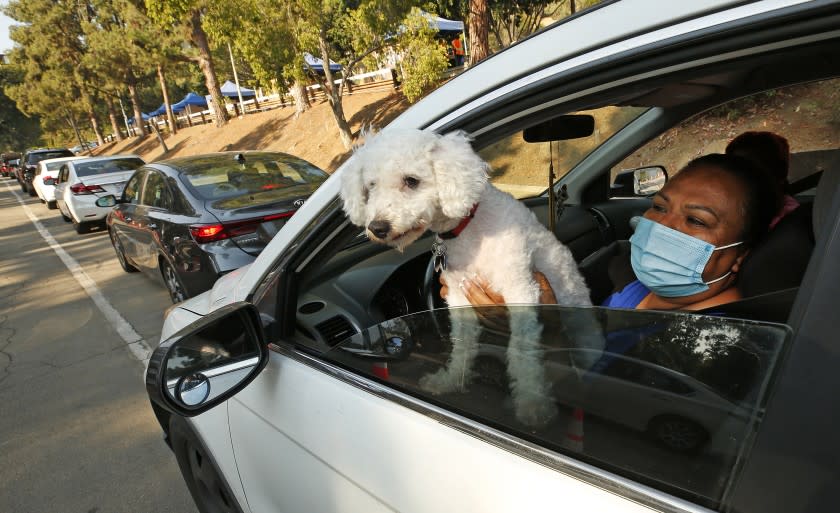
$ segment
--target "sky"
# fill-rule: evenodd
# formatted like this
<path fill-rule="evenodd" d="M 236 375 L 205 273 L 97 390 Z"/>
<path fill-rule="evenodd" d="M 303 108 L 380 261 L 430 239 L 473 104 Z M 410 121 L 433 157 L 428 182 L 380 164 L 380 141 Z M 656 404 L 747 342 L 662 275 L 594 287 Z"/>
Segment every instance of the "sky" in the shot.
<path fill-rule="evenodd" d="M 16 23 L 11 19 L 0 13 L 0 53 L 5 53 L 13 47 L 13 43 L 9 37 L 9 26 Z M 5 5 L 5 2 L 0 2 L 0 6 Z"/>

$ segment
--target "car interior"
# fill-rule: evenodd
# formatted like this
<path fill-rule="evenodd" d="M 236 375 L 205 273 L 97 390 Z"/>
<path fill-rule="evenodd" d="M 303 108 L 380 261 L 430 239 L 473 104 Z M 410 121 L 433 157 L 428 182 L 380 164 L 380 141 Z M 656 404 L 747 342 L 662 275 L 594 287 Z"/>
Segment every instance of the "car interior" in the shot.
<path fill-rule="evenodd" d="M 524 130 L 539 131 L 543 140 L 553 131 L 558 139 L 576 137 L 579 129 L 562 123 L 581 123 L 569 114 L 609 106 L 643 107 L 641 114 L 596 147 L 570 169 L 557 169 L 566 176 L 556 187 L 554 234 L 571 249 L 592 291 L 593 304 L 599 304 L 628 273 L 628 242 L 633 217 L 641 215 L 650 205 L 650 197 L 621 193 L 613 170 L 624 158 L 685 120 L 752 94 L 772 95 L 777 88 L 837 77 L 840 61 L 837 42 L 806 45 L 705 65 L 656 77 L 566 103 L 561 110 L 553 105 L 560 94 L 551 84 L 484 113 L 470 113 L 461 124 L 446 129 L 466 129 L 475 139 L 474 146 L 478 151 L 504 138 L 521 137 Z M 347 224 L 337 201 L 323 220 L 335 229 L 322 231 L 330 240 L 301 241 L 301 247 L 313 248 L 295 261 L 294 304 L 297 338 L 313 351 L 325 351 L 348 336 L 387 319 L 444 306 L 438 294 L 439 285 L 431 265 L 431 236 L 427 234 L 401 253 L 368 241 L 360 229 Z M 745 299 L 727 306 L 723 315 L 785 323 L 815 243 L 812 214 L 815 190 L 818 196 L 833 193 L 828 186 L 815 188 L 824 170 L 838 175 L 838 137 L 817 156 L 791 157 L 791 191 L 802 205 L 796 213 L 785 218 L 752 252 L 738 280 Z M 549 195 L 545 193 L 522 200 L 547 227 L 549 223 Z M 549 169 L 540 172 L 548 185 Z M 699 140 L 693 156 L 703 148 Z M 651 161 L 644 166 L 657 166 L 661 162 Z M 269 292 L 257 290 L 258 298 Z M 519 115 L 530 108 L 528 116 Z"/>

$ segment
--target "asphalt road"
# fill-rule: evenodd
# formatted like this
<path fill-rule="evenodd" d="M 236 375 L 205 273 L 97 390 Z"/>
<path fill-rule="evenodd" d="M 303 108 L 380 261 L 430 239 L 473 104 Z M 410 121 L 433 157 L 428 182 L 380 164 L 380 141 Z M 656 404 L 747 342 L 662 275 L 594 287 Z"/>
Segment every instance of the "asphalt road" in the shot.
<path fill-rule="evenodd" d="M 158 342 L 164 311 L 171 303 L 164 288 L 147 275 L 123 273 L 105 232 L 77 235 L 70 224 L 63 221 L 57 210 L 49 210 L 40 201 L 21 192 L 16 180 L 0 178 L 0 513 L 80 512 L 85 513 L 127 512 L 186 513 L 197 511 L 149 406 L 143 383 L 143 355 Z"/>

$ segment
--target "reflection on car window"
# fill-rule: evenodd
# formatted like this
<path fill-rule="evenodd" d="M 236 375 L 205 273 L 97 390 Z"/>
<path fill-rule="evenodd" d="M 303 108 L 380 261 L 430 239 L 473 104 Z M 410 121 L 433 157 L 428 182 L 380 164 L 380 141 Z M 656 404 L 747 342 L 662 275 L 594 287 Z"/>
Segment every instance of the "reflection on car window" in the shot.
<path fill-rule="evenodd" d="M 328 360 L 442 407 L 527 440 L 713 508 L 719 507 L 727 484 L 735 477 L 737 456 L 748 447 L 763 413 L 768 386 L 791 330 L 786 326 L 679 313 L 564 307 L 545 305 L 487 309 L 465 308 L 425 312 L 390 320 L 348 338 L 323 356 Z M 518 317 L 539 318 L 542 327 L 528 340 L 513 339 L 506 328 Z M 460 330 L 461 336 L 452 337 L 453 321 L 473 327 Z M 475 343 L 464 342 L 469 331 L 476 335 Z"/>
<path fill-rule="evenodd" d="M 168 189 L 163 176 L 159 172 L 149 171 L 143 192 L 142 204 L 157 208 L 169 210 L 171 207 L 171 201 Z"/>

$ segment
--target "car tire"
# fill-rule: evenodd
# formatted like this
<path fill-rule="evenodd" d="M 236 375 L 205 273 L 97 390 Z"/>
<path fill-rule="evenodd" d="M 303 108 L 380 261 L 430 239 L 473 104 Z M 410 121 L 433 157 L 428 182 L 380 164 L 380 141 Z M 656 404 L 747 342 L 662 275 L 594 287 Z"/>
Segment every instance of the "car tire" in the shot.
<path fill-rule="evenodd" d="M 65 222 L 72 222 L 72 218 L 64 214 L 64 212 L 60 210 L 61 217 L 62 217 Z"/>
<path fill-rule="evenodd" d="M 655 418 L 649 424 L 649 431 L 656 441 L 669 449 L 679 452 L 689 453 L 697 450 L 702 447 L 708 438 L 708 433 L 702 426 L 691 420 L 678 416 L 668 415 Z"/>
<path fill-rule="evenodd" d="M 130 273 L 138 272 L 138 269 L 128 262 L 125 256 L 121 241 L 120 241 L 118 236 L 111 230 L 109 230 L 109 235 L 116 254 L 119 262 L 121 266 L 125 272 Z"/>
<path fill-rule="evenodd" d="M 163 280 L 170 295 L 171 300 L 174 304 L 179 303 L 189 298 L 181 281 L 174 269 L 165 261 L 161 259 L 159 264 Z"/>
<path fill-rule="evenodd" d="M 30 185 L 28 188 L 28 192 L 29 196 L 34 197 L 38 194 L 37 193 L 34 188 L 34 187 Z"/>
<path fill-rule="evenodd" d="M 84 234 L 90 231 L 90 223 L 76 221 L 75 218 L 71 218 L 72 223 L 75 230 L 78 234 Z"/>
<path fill-rule="evenodd" d="M 57 204 L 56 201 L 47 201 L 46 204 L 48 209 L 53 210 L 57 208 Z"/>
<path fill-rule="evenodd" d="M 169 422 L 169 438 L 173 452 L 184 480 L 197 507 L 201 513 L 242 513 L 242 511 L 208 451 L 187 424 L 183 418 L 173 415 Z"/>

